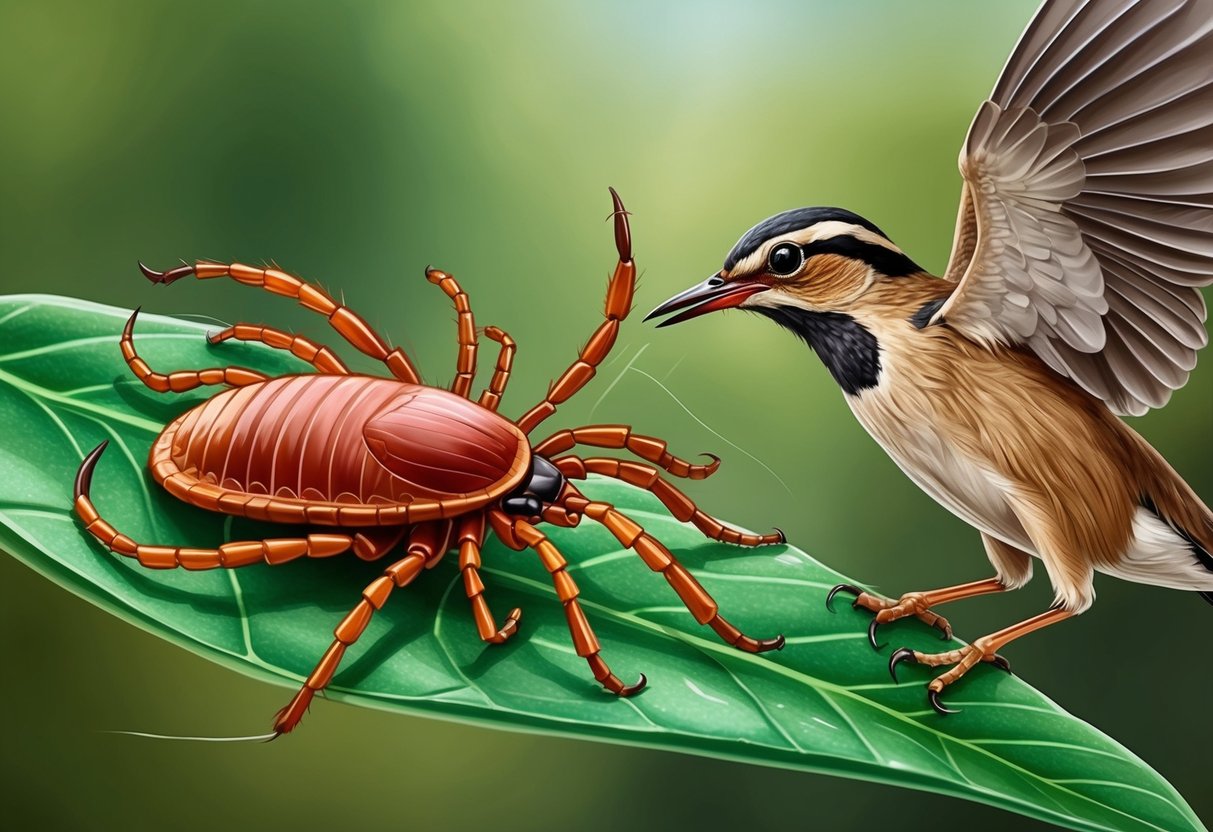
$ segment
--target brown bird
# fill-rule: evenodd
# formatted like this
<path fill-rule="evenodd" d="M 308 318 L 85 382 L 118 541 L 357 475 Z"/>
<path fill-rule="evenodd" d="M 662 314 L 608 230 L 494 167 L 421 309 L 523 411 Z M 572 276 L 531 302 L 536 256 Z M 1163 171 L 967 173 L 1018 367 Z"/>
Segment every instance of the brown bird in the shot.
<path fill-rule="evenodd" d="M 1092 604 L 1094 571 L 1141 583 L 1213 594 L 1213 514 L 1156 450 L 1118 417 L 1161 406 L 1185 383 L 1207 338 L 1202 288 L 1213 279 L 1213 0 L 1047 0 L 1028 25 L 988 100 L 981 104 L 959 156 L 963 187 L 951 258 L 942 280 L 928 275 L 874 224 L 846 210 L 819 207 L 789 211 L 764 220 L 740 237 L 717 274 L 660 305 L 649 317 L 682 310 L 661 327 L 729 307 L 756 311 L 799 335 L 823 360 L 859 421 L 909 477 L 939 503 L 980 531 L 995 577 L 887 600 L 845 584 L 832 590 L 855 593 L 855 605 L 873 611 L 872 644 L 877 625 L 913 615 L 951 635 L 951 627 L 932 609 L 945 602 L 1023 587 L 1039 557 L 1056 592 L 1051 609 L 952 651 L 935 654 L 899 649 L 889 661 L 950 667 L 927 687 L 932 706 L 946 714 L 939 692 L 982 661 L 1009 667 L 996 651 L 1026 633 L 1081 613 Z"/>

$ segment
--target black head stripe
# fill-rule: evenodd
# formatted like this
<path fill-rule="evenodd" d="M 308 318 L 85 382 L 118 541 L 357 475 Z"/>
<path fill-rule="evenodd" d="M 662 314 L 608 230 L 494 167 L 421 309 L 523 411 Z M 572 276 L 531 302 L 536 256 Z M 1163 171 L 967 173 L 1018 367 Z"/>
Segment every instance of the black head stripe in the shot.
<path fill-rule="evenodd" d="M 921 268 L 904 254 L 875 243 L 866 242 L 850 236 L 839 236 L 817 241 L 802 246 L 806 259 L 818 254 L 835 254 L 862 261 L 879 273 L 891 277 L 898 277 L 921 272 Z"/>
<path fill-rule="evenodd" d="M 738 262 L 754 252 L 766 241 L 780 235 L 827 221 L 836 221 L 854 224 L 864 228 L 886 239 L 889 239 L 877 226 L 860 216 L 844 209 L 831 207 L 808 207 L 784 212 L 764 220 L 745 233 L 729 253 L 724 263 L 724 270 L 731 270 Z"/>

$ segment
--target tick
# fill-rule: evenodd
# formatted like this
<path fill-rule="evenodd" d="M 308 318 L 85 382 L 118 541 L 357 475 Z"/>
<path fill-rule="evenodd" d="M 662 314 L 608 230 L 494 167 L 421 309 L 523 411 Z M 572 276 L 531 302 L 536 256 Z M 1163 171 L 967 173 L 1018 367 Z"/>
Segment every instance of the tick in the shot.
<path fill-rule="evenodd" d="M 328 685 L 344 656 L 395 589 L 407 585 L 451 550 L 457 550 L 462 577 L 480 639 L 499 645 L 516 633 L 521 612 L 514 608 L 499 628 L 488 604 L 479 570 L 487 527 L 512 550 L 532 549 L 550 574 L 578 654 L 586 660 L 595 679 L 613 693 L 627 697 L 643 689 L 646 678 L 625 685 L 600 656 L 601 647 L 578 600 L 579 591 L 564 558 L 539 525 L 576 526 L 584 516 L 600 524 L 670 584 L 699 624 L 709 626 L 726 642 L 750 653 L 782 648 L 783 636 L 760 641 L 745 635 L 720 615 L 715 600 L 660 541 L 608 503 L 588 499 L 570 482 L 593 473 L 619 479 L 652 492 L 678 520 L 693 523 L 707 538 L 750 547 L 784 542 L 782 533 L 759 535 L 734 530 L 707 515 L 659 473 L 699 480 L 716 472 L 720 460 L 696 465 L 669 454 L 666 441 L 634 433 L 627 425 L 594 425 L 559 431 L 533 446 L 528 435 L 592 379 L 613 345 L 632 304 L 636 278 L 627 213 L 613 188 L 615 241 L 619 258 L 607 290 L 604 321 L 542 400 L 514 422 L 497 412 L 517 349 L 503 330 L 487 326 L 482 334 L 498 344 L 497 363 L 486 390 L 471 398 L 479 342 L 468 297 L 451 275 L 429 268 L 425 276 L 451 299 L 457 312 L 458 352 L 456 374 L 449 390 L 423 384 L 404 351 L 390 348 L 362 317 L 318 288 L 280 270 L 202 261 L 160 273 L 139 265 L 151 282 L 167 284 L 190 275 L 200 279 L 225 277 L 290 298 L 324 317 L 348 343 L 385 366 L 391 377 L 352 373 L 332 350 L 309 339 L 264 326 L 239 323 L 208 337 L 212 344 L 232 339 L 257 342 L 288 351 L 312 365 L 316 373 L 270 377 L 241 366 L 157 373 L 136 353 L 132 333 L 138 310 L 128 320 L 119 344 L 132 374 L 155 392 L 184 392 L 207 384 L 229 387 L 171 421 L 152 445 L 148 463 L 153 478 L 175 497 L 202 509 L 258 520 L 315 527 L 307 536 L 230 542 L 208 549 L 138 543 L 101 517 L 90 498 L 90 485 L 105 442 L 84 458 L 76 477 L 74 509 L 90 533 L 112 552 L 137 559 L 146 568 L 203 570 L 335 556 L 349 551 L 368 561 L 403 551 L 370 585 L 334 631 L 334 640 L 292 700 L 274 717 L 274 736 L 293 730 L 316 694 Z M 567 454 L 577 445 L 628 451 L 646 462 Z"/>

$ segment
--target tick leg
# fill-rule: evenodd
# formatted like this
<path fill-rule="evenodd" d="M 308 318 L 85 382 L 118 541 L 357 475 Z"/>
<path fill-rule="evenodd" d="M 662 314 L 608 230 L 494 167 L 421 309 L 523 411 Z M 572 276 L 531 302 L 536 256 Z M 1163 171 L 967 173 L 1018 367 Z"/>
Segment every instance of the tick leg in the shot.
<path fill-rule="evenodd" d="M 274 732 L 280 735 L 292 731 L 305 714 L 315 694 L 327 686 L 335 673 L 347 648 L 361 636 L 374 613 L 383 607 L 394 588 L 408 585 L 421 573 L 427 562 L 435 557 L 435 553 L 426 546 L 417 544 L 411 538 L 407 555 L 387 568 L 382 575 L 363 589 L 361 600 L 334 629 L 334 640 L 290 703 L 278 712 L 273 723 Z"/>
<path fill-rule="evenodd" d="M 698 623 L 708 625 L 727 643 L 745 651 L 754 653 L 783 648 L 785 641 L 782 635 L 769 639 L 759 640 L 745 635 L 720 615 L 718 605 L 710 594 L 662 543 L 644 531 L 642 527 L 607 503 L 589 500 L 579 495 L 571 495 L 564 500 L 564 506 L 570 510 L 584 514 L 604 526 L 624 546 L 635 551 L 650 569 L 663 575 L 681 599 Z"/>
<path fill-rule="evenodd" d="M 229 277 L 240 283 L 261 288 L 271 293 L 296 299 L 306 308 L 325 316 L 333 328 L 354 347 L 365 354 L 384 363 L 396 378 L 407 383 L 420 384 L 420 378 L 408 357 L 398 348 L 389 351 L 384 340 L 364 319 L 347 307 L 338 303 L 323 290 L 278 269 L 259 269 L 238 263 L 228 264 L 198 262 L 193 265 L 186 265 L 161 273 L 140 264 L 141 271 L 151 282 L 167 284 L 186 276 L 193 275 L 199 279 Z"/>
<path fill-rule="evenodd" d="M 111 551 L 124 556 L 135 558 L 145 567 L 156 569 L 184 568 L 190 570 L 202 570 L 218 568 L 234 568 L 263 562 L 275 565 L 302 557 L 330 557 L 346 551 L 353 545 L 353 538 L 343 534 L 310 534 L 305 537 L 228 542 L 215 549 L 147 545 L 138 543 L 128 536 L 119 532 L 107 521 L 101 518 L 89 495 L 93 471 L 108 442 L 98 445 L 83 461 L 78 471 L 74 492 L 74 510 L 91 534 Z"/>
<path fill-rule="evenodd" d="M 712 454 L 704 454 L 712 460 L 709 464 L 693 464 L 667 452 L 668 443 L 658 438 L 633 433 L 629 425 L 592 425 L 557 432 L 534 447 L 534 454 L 549 458 L 579 445 L 612 449 L 624 449 L 656 465 L 677 477 L 698 480 L 707 478 L 719 469 L 720 459 Z"/>
<path fill-rule="evenodd" d="M 514 539 L 535 551 L 551 576 L 558 596 L 564 607 L 569 628 L 577 654 L 586 660 L 596 680 L 611 692 L 621 696 L 630 696 L 640 691 L 648 683 L 643 673 L 637 682 L 627 686 L 613 673 L 600 655 L 601 647 L 578 600 L 579 590 L 574 580 L 566 571 L 567 562 L 556 547 L 539 529 L 521 518 L 512 518 L 494 509 L 489 516 L 495 531 L 508 539 Z"/>
<path fill-rule="evenodd" d="M 408 529 L 406 526 L 389 526 L 365 527 L 357 530 L 353 536 L 353 551 L 359 559 L 367 561 L 377 560 L 396 547 Z"/>
<path fill-rule="evenodd" d="M 708 539 L 749 547 L 778 544 L 787 542 L 782 532 L 760 535 L 740 531 L 725 525 L 700 510 L 689 497 L 661 477 L 657 469 L 649 465 L 610 458 L 583 458 L 568 456 L 554 460 L 554 464 L 569 478 L 584 479 L 589 472 L 619 479 L 649 491 L 659 498 L 674 517 L 682 522 L 692 522 Z"/>
<path fill-rule="evenodd" d="M 899 663 L 910 661 L 929 666 L 944 666 L 951 665 L 950 669 L 933 679 L 928 685 L 928 699 L 933 708 L 941 714 L 956 713 L 940 702 L 940 695 L 944 688 L 958 680 L 975 666 L 983 662 L 989 662 L 1006 671 L 1010 672 L 1010 665 L 997 651 L 1010 642 L 1029 633 L 1071 617 L 1075 613 L 1062 608 L 1055 608 L 976 640 L 971 644 L 959 649 L 936 654 L 923 653 L 902 648 L 894 652 L 891 658 L 889 668 L 896 681 L 896 669 Z"/>
<path fill-rule="evenodd" d="M 476 370 L 477 342 L 473 315 L 470 305 L 469 297 L 452 276 L 440 270 L 427 268 L 426 276 L 429 281 L 439 287 L 453 301 L 457 315 L 457 337 L 459 349 L 457 359 L 456 374 L 451 386 L 451 393 L 468 399 Z"/>
<path fill-rule="evenodd" d="M 321 374 L 347 375 L 351 372 L 329 347 L 318 344 L 303 336 L 290 334 L 270 327 L 242 323 L 238 323 L 217 333 L 208 335 L 207 339 L 210 344 L 217 344 L 230 339 L 262 343 L 276 349 L 285 350 L 312 365 Z"/>
<path fill-rule="evenodd" d="M 140 310 L 136 309 L 126 323 L 120 341 L 121 352 L 128 366 L 136 377 L 149 388 L 157 392 L 184 392 L 203 385 L 226 384 L 232 386 L 242 386 L 267 380 L 265 375 L 243 367 L 212 368 L 200 370 L 180 371 L 164 374 L 153 371 L 144 359 L 137 354 L 133 342 L 133 327 Z"/>
<path fill-rule="evenodd" d="M 485 336 L 499 344 L 500 348 L 494 372 L 487 389 L 481 393 L 478 403 L 489 410 L 496 411 L 507 386 L 517 348 L 516 343 L 507 333 L 497 327 L 489 326 L 484 329 Z"/>
<path fill-rule="evenodd" d="M 597 367 L 608 355 L 615 342 L 621 321 L 630 313 L 635 287 L 636 269 L 632 257 L 630 232 L 626 211 L 617 193 L 611 189 L 616 247 L 619 259 L 608 287 L 604 312 L 606 320 L 600 325 L 580 352 L 577 360 L 551 385 L 545 398 L 520 418 L 517 424 L 524 433 L 528 433 L 556 411 L 557 406 L 567 400 L 593 378 Z"/>
<path fill-rule="evenodd" d="M 522 610 L 515 608 L 509 613 L 503 626 L 498 629 L 484 594 L 485 588 L 479 572 L 481 564 L 481 547 L 485 534 L 485 517 L 482 511 L 462 518 L 457 534 L 459 553 L 459 564 L 466 593 L 471 605 L 479 636 L 483 641 L 494 644 L 502 644 L 516 633 Z"/>

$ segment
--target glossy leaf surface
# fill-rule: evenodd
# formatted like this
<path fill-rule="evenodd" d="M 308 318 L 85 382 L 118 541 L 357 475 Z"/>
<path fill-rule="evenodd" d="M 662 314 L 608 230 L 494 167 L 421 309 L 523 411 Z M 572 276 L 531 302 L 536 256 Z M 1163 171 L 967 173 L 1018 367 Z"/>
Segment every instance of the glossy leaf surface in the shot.
<path fill-rule="evenodd" d="M 840 603 L 837 615 L 822 606 L 826 590 L 845 578 L 792 546 L 747 550 L 705 542 L 698 532 L 673 520 L 650 495 L 619 483 L 597 478 L 585 486 L 591 496 L 613 502 L 667 544 L 716 596 L 725 615 L 754 637 L 787 634 L 785 650 L 756 657 L 733 650 L 695 623 L 663 580 L 594 523 L 549 532 L 568 559 L 607 659 L 626 682 L 647 673 L 650 687 L 633 699 L 616 699 L 598 688 L 571 647 L 561 606 L 537 558 L 490 541 L 484 556 L 488 596 L 499 617 L 516 605 L 524 610 L 520 634 L 503 647 L 487 647 L 478 640 L 453 557 L 390 600 L 349 654 L 330 689 L 331 698 L 390 710 L 693 753 L 885 782 L 969 798 L 1077 829 L 1183 830 L 1204 828 L 1180 796 L 1158 774 L 1113 740 L 1064 711 L 1020 680 L 989 667 L 977 668 L 948 698 L 963 713 L 941 718 L 925 704 L 923 668 L 905 667 L 898 686 L 866 642 L 867 615 Z M 86 535 L 70 511 L 71 483 L 82 456 L 105 438 L 111 444 L 94 477 L 93 497 L 102 515 L 139 542 L 207 546 L 283 532 L 194 509 L 160 491 L 145 472 L 146 451 L 163 424 L 206 394 L 155 395 L 129 376 L 116 345 L 127 311 L 63 298 L 19 295 L 0 299 L 0 547 L 74 593 L 153 633 L 240 672 L 295 688 L 329 644 L 333 627 L 384 565 L 342 558 L 204 572 L 150 571 L 107 552 Z M 241 363 L 274 374 L 306 370 L 286 354 L 239 343 L 209 347 L 199 324 L 148 315 L 141 318 L 135 337 L 142 354 L 160 371 Z M 942 649 L 939 641 L 915 621 L 886 627 L 890 641 L 926 650 Z M 244 728 L 268 723 L 271 714 L 250 714 Z M 714 480 L 727 489 L 727 469 Z"/>

